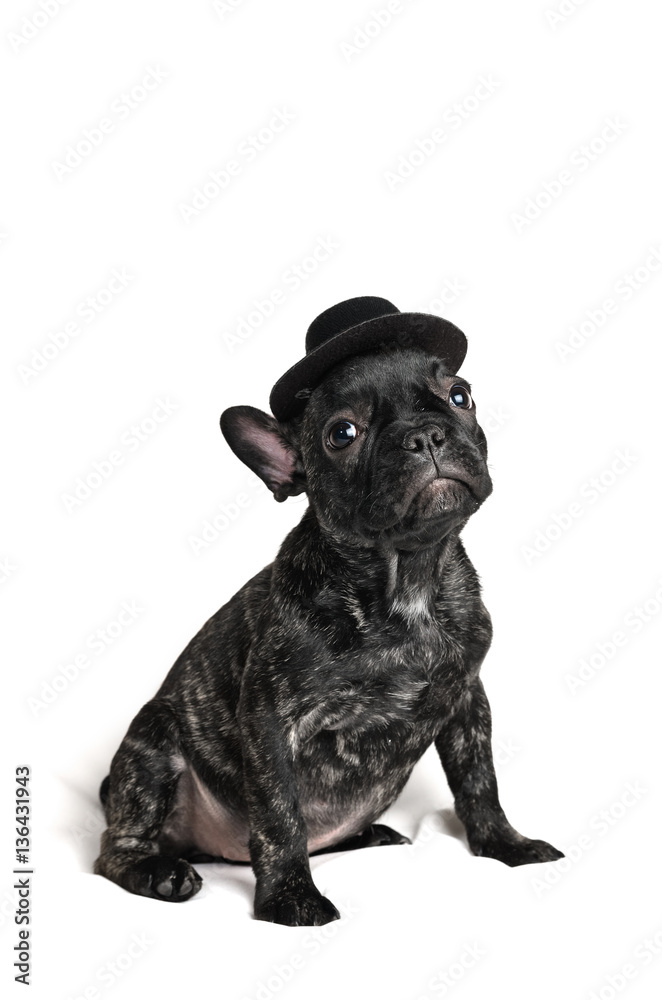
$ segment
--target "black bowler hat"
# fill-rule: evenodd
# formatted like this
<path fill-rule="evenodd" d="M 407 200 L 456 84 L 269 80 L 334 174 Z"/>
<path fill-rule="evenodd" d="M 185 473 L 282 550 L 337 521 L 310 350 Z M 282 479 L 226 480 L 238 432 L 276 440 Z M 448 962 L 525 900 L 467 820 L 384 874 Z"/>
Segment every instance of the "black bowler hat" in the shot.
<path fill-rule="evenodd" d="M 308 329 L 305 343 L 306 355 L 283 375 L 275 384 L 270 395 L 270 409 L 278 420 L 290 419 L 302 410 L 312 392 L 330 368 L 348 357 L 380 348 L 405 347 L 420 348 L 440 358 L 451 374 L 456 374 L 466 355 L 467 343 L 465 335 L 453 324 L 433 314 L 419 313 L 402 313 L 389 301 L 378 297 L 364 296 L 349 299 L 327 309 L 314 320 Z"/>

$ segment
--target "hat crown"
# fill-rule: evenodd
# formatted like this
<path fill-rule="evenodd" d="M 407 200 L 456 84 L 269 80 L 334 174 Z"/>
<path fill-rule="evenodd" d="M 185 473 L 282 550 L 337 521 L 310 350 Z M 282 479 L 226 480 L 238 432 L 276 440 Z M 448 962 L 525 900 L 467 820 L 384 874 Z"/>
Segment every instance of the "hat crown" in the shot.
<path fill-rule="evenodd" d="M 273 387 L 270 396 L 271 410 L 278 421 L 290 420 L 303 410 L 315 388 L 334 366 L 354 356 L 393 347 L 415 347 L 439 358 L 450 372 L 456 372 L 464 359 L 467 345 L 465 335 L 451 323 L 436 315 L 416 312 L 403 313 L 388 300 L 379 297 L 363 296 L 346 300 L 322 312 L 310 325 L 306 335 L 306 354 L 282 376 Z"/>
<path fill-rule="evenodd" d="M 362 296 L 349 299 L 335 305 L 322 312 L 310 325 L 306 334 L 305 347 L 307 354 L 337 334 L 362 323 L 386 315 L 398 314 L 400 310 L 390 302 L 383 298 L 370 296 Z"/>

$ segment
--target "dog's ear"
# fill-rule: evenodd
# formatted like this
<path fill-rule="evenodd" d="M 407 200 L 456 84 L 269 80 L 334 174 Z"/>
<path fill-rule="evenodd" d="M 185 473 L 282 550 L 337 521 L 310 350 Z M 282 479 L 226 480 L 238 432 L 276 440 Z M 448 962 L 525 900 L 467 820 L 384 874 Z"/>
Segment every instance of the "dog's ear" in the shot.
<path fill-rule="evenodd" d="M 305 475 L 299 454 L 283 436 L 275 418 L 254 407 L 245 405 L 230 407 L 224 411 L 220 419 L 221 429 L 231 449 L 243 462 L 263 480 L 279 502 L 304 492 L 306 487 Z"/>

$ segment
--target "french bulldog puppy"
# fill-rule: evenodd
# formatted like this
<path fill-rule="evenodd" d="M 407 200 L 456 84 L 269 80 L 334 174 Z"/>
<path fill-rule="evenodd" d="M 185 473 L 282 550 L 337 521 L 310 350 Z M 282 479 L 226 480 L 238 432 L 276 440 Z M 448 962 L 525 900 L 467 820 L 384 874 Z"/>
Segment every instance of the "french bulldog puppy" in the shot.
<path fill-rule="evenodd" d="M 196 895 L 203 881 L 191 862 L 219 859 L 251 863 L 256 877 L 255 917 L 288 925 L 321 925 L 340 916 L 333 903 L 319 892 L 310 874 L 309 853 L 410 841 L 377 821 L 401 792 L 417 761 L 434 742 L 473 852 L 512 865 L 556 860 L 564 855 L 546 842 L 525 838 L 510 825 L 500 805 L 490 743 L 492 717 L 478 672 L 491 640 L 491 620 L 481 600 L 479 580 L 459 537 L 465 523 L 491 493 L 485 436 L 477 422 L 470 386 L 443 359 L 416 345 L 414 338 L 338 359 L 298 396 L 296 413 L 279 420 L 251 406 L 234 406 L 222 413 L 221 428 L 231 448 L 267 485 L 279 501 L 306 491 L 310 506 L 284 541 L 274 562 L 251 579 L 206 623 L 177 660 L 153 699 L 139 711 L 113 760 L 101 791 L 108 823 L 94 870 L 131 892 L 178 903 Z"/>

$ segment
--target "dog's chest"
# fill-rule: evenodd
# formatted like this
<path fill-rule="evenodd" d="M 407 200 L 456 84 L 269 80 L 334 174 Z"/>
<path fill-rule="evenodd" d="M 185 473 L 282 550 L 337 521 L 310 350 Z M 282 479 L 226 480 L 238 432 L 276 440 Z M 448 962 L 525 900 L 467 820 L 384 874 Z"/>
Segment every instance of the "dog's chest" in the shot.
<path fill-rule="evenodd" d="M 320 661 L 312 673 L 310 688 L 305 699 L 306 711 L 298 717 L 294 726 L 292 742 L 300 747 L 318 734 L 341 733 L 344 741 L 359 735 L 364 743 L 370 738 L 378 742 L 384 737 L 388 740 L 406 731 L 425 738 L 441 724 L 445 706 L 451 705 L 456 698 L 461 679 L 450 642 L 436 627 L 412 628 L 400 635 L 395 629 L 390 637 L 377 625 L 365 633 L 362 644 L 343 655 Z"/>
<path fill-rule="evenodd" d="M 331 731 L 343 731 L 366 732 L 401 723 L 415 723 L 422 720 L 433 696 L 433 682 L 422 670 L 396 663 L 391 670 L 381 670 L 376 674 L 350 676 L 343 679 L 325 692 L 323 702 L 320 706 L 320 728 Z"/>

